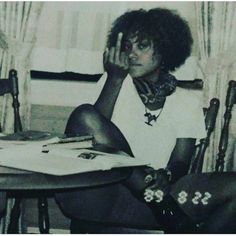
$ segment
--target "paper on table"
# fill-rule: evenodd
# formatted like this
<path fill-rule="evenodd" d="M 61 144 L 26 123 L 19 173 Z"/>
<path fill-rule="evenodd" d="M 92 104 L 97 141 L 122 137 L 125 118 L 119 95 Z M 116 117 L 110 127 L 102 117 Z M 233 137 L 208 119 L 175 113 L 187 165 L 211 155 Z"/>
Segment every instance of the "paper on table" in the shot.
<path fill-rule="evenodd" d="M 62 150 L 64 149 L 48 151 L 50 153 L 42 153 L 42 147 L 43 141 L 38 142 L 33 142 L 23 145 L 19 145 L 9 148 L 0 149 L 0 165 L 15 168 L 49 174 L 54 175 L 66 175 L 87 172 L 101 170 L 108 170 L 112 168 L 120 167 L 137 166 L 146 165 L 149 163 L 142 162 L 130 157 L 124 155 L 114 154 L 110 154 L 102 152 L 95 151 L 87 149 L 73 150 Z M 91 159 L 84 159 L 86 158 L 93 158 Z M 44 144 L 46 143 L 44 140 Z"/>
<path fill-rule="evenodd" d="M 43 145 L 51 144 L 52 143 L 59 142 L 60 138 L 58 137 L 54 137 L 47 140 L 35 141 L 29 141 L 13 140 L 1 140 L 0 138 L 0 150 L 3 149 L 14 148 L 18 146 L 22 146 L 35 144 L 40 146 L 41 147 Z"/>
<path fill-rule="evenodd" d="M 49 138 L 46 140 L 35 141 L 37 140 L 35 139 L 34 139 L 30 141 L 22 141 L 19 137 L 15 136 L 17 138 L 15 141 L 13 138 L 14 136 L 12 135 L 8 135 L 1 133 L 0 134 L 0 151 L 3 149 L 8 150 L 10 147 L 11 149 L 13 148 L 24 145 L 35 143 L 39 144 L 40 146 L 46 144 L 57 142 L 61 139 L 57 137 L 50 138 L 49 135 L 43 135 Z M 11 167 L 1 166 L 1 163 L 0 165 L 0 174 L 30 174 L 31 172 L 20 169 L 16 169 L 15 167 Z M 8 139 L 9 136 L 9 141 Z M 0 160 L 1 162 L 1 157 Z M 18 132 L 17 134 L 19 134 Z M 22 133 L 23 135 L 23 132 Z M 41 135 L 42 137 L 42 134 Z M 3 138 L 5 139 L 2 139 Z"/>

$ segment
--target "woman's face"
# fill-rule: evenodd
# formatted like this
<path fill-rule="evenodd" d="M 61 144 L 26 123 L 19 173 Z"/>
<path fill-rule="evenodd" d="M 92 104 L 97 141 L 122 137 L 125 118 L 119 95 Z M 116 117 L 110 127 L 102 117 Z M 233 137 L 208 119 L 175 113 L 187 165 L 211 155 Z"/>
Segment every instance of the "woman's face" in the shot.
<path fill-rule="evenodd" d="M 149 76 L 153 74 L 156 74 L 156 71 L 158 71 L 160 67 L 160 55 L 156 55 L 158 54 L 154 52 L 154 46 L 152 41 L 147 39 L 138 40 L 137 36 L 133 37 L 127 37 L 127 38 L 124 42 L 124 49 L 128 57 L 129 65 L 129 74 L 130 74 L 132 78 L 137 78 L 142 77 Z"/>

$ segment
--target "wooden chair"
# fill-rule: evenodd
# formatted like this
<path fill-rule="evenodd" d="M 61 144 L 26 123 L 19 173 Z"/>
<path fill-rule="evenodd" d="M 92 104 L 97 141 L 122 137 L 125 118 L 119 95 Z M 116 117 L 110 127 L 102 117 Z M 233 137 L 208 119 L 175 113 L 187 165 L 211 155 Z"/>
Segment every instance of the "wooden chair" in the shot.
<path fill-rule="evenodd" d="M 177 86 L 182 88 L 189 89 L 198 90 L 202 90 L 203 88 L 203 84 L 204 86 L 203 80 L 199 79 L 195 79 L 193 80 L 188 81 L 184 80 L 178 80 L 177 82 Z"/>
<path fill-rule="evenodd" d="M 215 127 L 216 120 L 220 104 L 219 99 L 215 98 L 212 98 L 211 100 L 208 108 L 203 108 L 203 110 L 205 117 L 205 124 L 207 136 L 203 140 L 202 138 L 197 146 L 196 144 L 196 151 L 190 166 L 189 173 L 201 173 L 203 165 L 205 153 L 210 141 L 210 137 Z M 196 90 L 202 90 L 203 88 L 203 81 L 200 79 L 196 79 L 192 81 L 178 81 L 177 87 L 178 86 L 184 88 Z"/>
<path fill-rule="evenodd" d="M 18 98 L 19 92 L 18 88 L 18 84 L 17 71 L 12 69 L 12 70 L 9 71 L 9 78 L 7 79 L 0 79 L 0 96 L 2 96 L 9 93 L 10 94 L 12 95 L 13 103 L 12 103 L 14 115 L 14 132 L 18 132 L 22 131 L 22 127 L 19 110 L 20 104 Z M 0 124 L 0 132 L 2 132 L 2 129 Z"/>
<path fill-rule="evenodd" d="M 0 96 L 4 96 L 6 94 L 11 94 L 12 96 L 12 100 L 13 100 L 12 104 L 14 115 L 14 133 L 22 131 L 22 127 L 19 110 L 20 104 L 18 98 L 19 93 L 18 86 L 18 82 L 17 71 L 13 69 L 9 71 L 9 75 L 8 79 L 0 79 Z M 15 205 L 12 210 L 11 215 L 11 219 L 10 223 L 8 227 L 8 233 L 15 231 L 16 223 L 16 218 L 18 222 L 19 217 L 18 215 L 20 203 L 19 199 L 15 198 Z M 2 128 L 0 123 L 0 130 L 2 133 Z"/>
<path fill-rule="evenodd" d="M 223 172 L 224 170 L 225 157 L 228 145 L 229 131 L 229 126 L 232 115 L 232 109 L 236 101 L 236 81 L 230 80 L 228 86 L 225 104 L 225 111 L 224 116 L 223 127 L 221 131 L 220 139 L 218 149 L 218 153 L 216 161 L 215 170 L 217 172 Z M 191 166 L 189 173 L 201 173 L 204 159 L 205 151 L 209 144 L 211 133 L 213 132 L 215 125 L 217 115 L 220 103 L 219 104 L 219 99 L 214 98 L 210 101 L 210 105 L 205 114 L 205 120 L 207 135 L 205 139 L 200 140 L 200 144 L 198 145 L 196 150 L 196 154 Z"/>
<path fill-rule="evenodd" d="M 201 173 L 203 165 L 205 153 L 210 141 L 210 137 L 215 127 L 216 119 L 220 103 L 219 100 L 220 99 L 214 98 L 212 99 L 211 99 L 209 107 L 206 109 L 205 110 L 205 123 L 207 135 L 206 138 L 200 140 L 199 144 L 196 147 L 196 151 L 190 168 L 189 173 Z"/>
<path fill-rule="evenodd" d="M 17 71 L 13 69 L 9 71 L 9 75 L 8 79 L 0 79 L 0 96 L 3 96 L 8 93 L 12 95 L 12 100 L 13 100 L 12 104 L 14 115 L 14 133 L 22 132 L 23 131 L 20 117 L 19 109 L 20 105 L 18 98 L 19 93 L 18 86 L 18 82 Z M 19 231 L 19 219 L 21 212 L 21 198 L 16 196 L 15 201 L 15 202 L 10 214 L 10 221 L 8 226 L 7 233 L 18 233 Z M 49 223 L 48 214 L 47 203 L 46 198 L 42 197 L 38 199 L 39 217 L 39 224 L 40 232 L 45 232 L 46 230 L 46 234 L 49 230 Z M 2 131 L 1 124 L 0 126 L 0 131 Z"/>
<path fill-rule="evenodd" d="M 210 101 L 209 107 L 207 108 L 203 108 L 203 110 L 205 117 L 205 124 L 207 136 L 203 140 L 202 138 L 197 146 L 196 144 L 196 151 L 190 166 L 189 173 L 201 173 L 203 165 L 205 153 L 207 148 L 209 145 L 211 135 L 215 127 L 216 120 L 220 104 L 219 99 L 213 97 Z M 200 79 L 194 79 L 196 80 L 188 81 L 183 81 L 179 80 L 177 84 L 177 86 L 188 89 L 198 90 L 202 90 L 203 88 L 203 81 Z"/>
<path fill-rule="evenodd" d="M 223 172 L 224 170 L 224 164 L 225 160 L 224 160 L 228 145 L 229 128 L 229 124 L 231 119 L 232 113 L 231 115 L 232 109 L 234 104 L 236 104 L 236 81 L 230 80 L 232 81 L 229 81 L 226 98 L 225 105 L 224 121 L 223 128 L 221 132 L 220 140 L 219 144 L 219 148 L 218 157 L 216 162 L 215 171 L 218 172 Z"/>
<path fill-rule="evenodd" d="M 13 69 L 9 71 L 9 78 L 7 79 L 0 79 L 0 96 L 2 96 L 8 93 L 10 93 L 12 96 L 13 101 L 12 104 L 14 115 L 14 133 L 22 132 L 23 131 L 20 117 L 19 109 L 20 105 L 18 98 L 19 93 L 18 86 L 18 82 L 17 71 Z M 13 193 L 9 196 L 14 198 L 15 202 L 10 214 L 10 221 L 8 226 L 7 233 L 11 234 L 12 233 L 19 233 L 19 220 L 21 212 L 21 201 L 22 199 L 18 195 Z M 39 227 L 40 233 L 49 233 L 49 222 L 47 202 L 47 198 L 44 196 L 40 196 L 38 199 L 38 208 L 39 212 L 38 215 Z M 2 131 L 1 126 L 0 124 L 0 131 Z"/>
<path fill-rule="evenodd" d="M 202 171 L 204 160 L 206 150 L 209 145 L 211 135 L 214 130 L 220 103 L 218 98 L 214 98 L 210 100 L 210 103 L 208 108 L 203 108 L 203 110 L 205 117 L 206 136 L 205 138 L 200 140 L 198 145 L 197 143 L 195 153 L 192 158 L 188 174 L 189 173 L 191 174 L 196 173 L 201 173 Z M 173 215 L 176 212 L 172 212 Z M 200 82 L 199 80 L 198 83 Z M 195 87 L 190 87 L 193 88 Z"/>

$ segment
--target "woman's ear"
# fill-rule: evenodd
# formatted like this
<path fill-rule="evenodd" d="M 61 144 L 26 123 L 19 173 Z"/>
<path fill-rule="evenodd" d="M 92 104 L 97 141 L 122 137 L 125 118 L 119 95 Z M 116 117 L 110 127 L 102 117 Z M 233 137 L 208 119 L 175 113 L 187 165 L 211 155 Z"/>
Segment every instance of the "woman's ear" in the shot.
<path fill-rule="evenodd" d="M 163 60 L 162 61 L 160 65 L 160 68 L 163 72 L 165 69 L 165 64 Z"/>
<path fill-rule="evenodd" d="M 154 48 L 153 59 L 153 60 L 157 60 L 159 63 L 158 62 L 160 69 L 162 67 L 162 63 L 164 65 L 162 57 L 160 53 L 158 53 L 157 49 Z"/>

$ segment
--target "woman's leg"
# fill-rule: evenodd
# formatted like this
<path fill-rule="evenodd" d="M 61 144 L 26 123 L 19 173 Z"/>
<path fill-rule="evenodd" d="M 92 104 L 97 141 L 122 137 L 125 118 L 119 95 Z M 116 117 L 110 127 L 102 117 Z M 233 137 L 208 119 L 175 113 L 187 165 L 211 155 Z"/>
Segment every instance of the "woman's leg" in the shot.
<path fill-rule="evenodd" d="M 235 221 L 236 217 L 236 173 L 232 172 L 225 172 L 223 173 L 206 173 L 186 175 L 171 186 L 170 193 L 171 198 L 166 198 L 160 203 L 147 203 L 153 210 L 157 218 L 157 221 L 162 223 L 165 227 L 167 231 L 172 232 L 184 233 L 188 232 L 219 233 L 236 233 L 236 225 Z M 145 174 L 143 176 L 143 169 L 140 168 L 135 170 L 131 176 L 126 182 L 126 186 L 143 202 L 144 198 L 143 194 L 144 190 L 147 186 L 144 180 Z M 165 212 L 168 212 L 167 207 L 175 214 L 172 217 L 171 215 L 163 217 L 162 214 L 162 207 Z M 194 225 L 198 225 L 202 227 L 194 229 Z"/>
<path fill-rule="evenodd" d="M 236 225 L 234 222 L 236 218 L 236 173 L 207 173 L 203 174 L 186 175 L 173 185 L 170 193 L 182 210 L 189 216 L 197 222 L 204 222 L 202 229 L 204 233 L 236 233 Z M 93 135 L 97 143 L 105 145 L 125 152 L 132 156 L 132 152 L 125 138 L 120 131 L 114 124 L 98 113 L 92 105 L 86 104 L 74 110 L 69 119 L 66 128 L 65 133 L 67 136 L 84 135 Z M 131 181 L 127 185 L 129 188 L 136 181 L 137 190 L 143 190 L 146 184 L 142 181 L 146 174 L 141 169 L 137 175 L 138 181 L 135 179 L 135 171 L 131 179 L 135 180 L 135 181 Z M 137 182 L 141 183 L 137 187 Z M 140 175 L 142 176 L 140 181 Z"/>
<path fill-rule="evenodd" d="M 99 113 L 96 110 L 91 104 L 85 104 L 78 107 L 74 110 L 70 116 L 66 126 L 65 133 L 68 137 L 80 135 L 93 135 L 97 144 L 99 145 L 103 145 L 117 149 L 117 150 L 126 152 L 128 155 L 133 156 L 133 155 L 128 143 L 123 135 L 120 131 L 111 121 L 107 119 Z"/>
<path fill-rule="evenodd" d="M 188 175 L 185 176 L 178 181 L 172 187 L 171 194 L 176 201 L 184 212 L 196 221 L 204 223 L 202 229 L 203 233 L 236 233 L 236 222 L 235 224 L 236 216 L 236 173 L 230 172 L 226 172 L 224 173 L 211 173 Z"/>
<path fill-rule="evenodd" d="M 77 191 L 61 193 L 56 195 L 56 198 L 61 208 L 66 215 L 75 220 L 72 220 L 71 228 L 73 233 L 97 233 L 105 227 L 103 223 L 107 221 L 108 216 L 113 215 L 112 210 L 115 202 L 116 203 L 119 192 L 118 184 L 111 184 L 113 185 L 108 185 L 82 189 L 78 189 Z M 96 110 L 92 105 L 84 104 L 75 109 L 70 116 L 64 133 L 69 137 L 87 135 L 93 135 L 97 144 L 99 145 L 94 148 L 100 148 L 99 144 L 103 145 L 110 150 L 110 147 L 119 151 L 123 151 L 132 156 L 131 150 L 126 140 L 120 131 L 112 122 L 108 120 L 99 113 Z M 94 222 L 98 222 L 95 225 Z"/>

